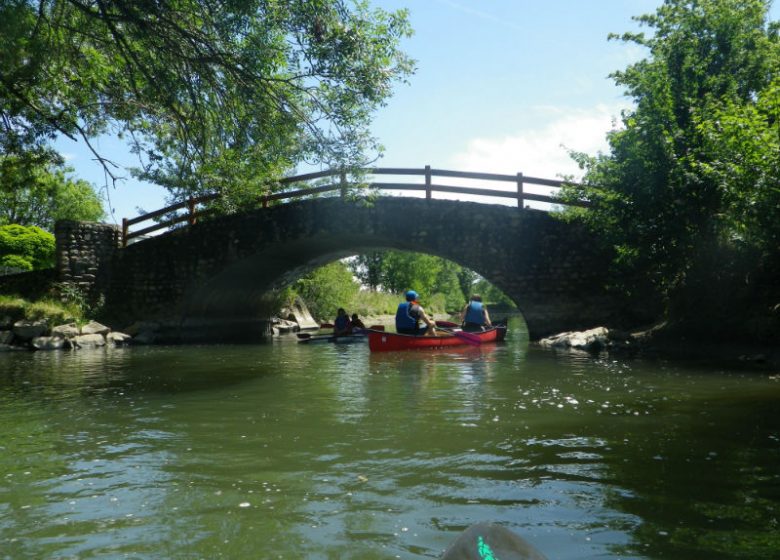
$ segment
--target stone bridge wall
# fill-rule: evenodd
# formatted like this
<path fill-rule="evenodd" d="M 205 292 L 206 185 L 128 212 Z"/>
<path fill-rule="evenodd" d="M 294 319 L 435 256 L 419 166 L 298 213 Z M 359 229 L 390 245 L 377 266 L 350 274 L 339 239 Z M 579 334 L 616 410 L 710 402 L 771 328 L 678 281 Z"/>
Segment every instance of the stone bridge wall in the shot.
<path fill-rule="evenodd" d="M 370 205 L 331 198 L 301 201 L 204 222 L 112 252 L 111 265 L 95 278 L 106 285 L 106 305 L 121 329 L 137 319 L 161 319 L 171 325 L 171 338 L 187 339 L 189 333 L 210 330 L 209 339 L 217 332 L 231 339 L 239 330 L 255 338 L 265 329 L 264 322 L 273 310 L 268 291 L 283 287 L 314 268 L 338 258 L 379 249 L 411 250 L 442 256 L 476 271 L 503 290 L 521 309 L 533 338 L 564 330 L 586 328 L 627 318 L 625 305 L 603 291 L 610 256 L 600 253 L 592 236 L 577 226 L 559 221 L 545 212 L 503 206 L 451 201 L 383 197 Z"/>

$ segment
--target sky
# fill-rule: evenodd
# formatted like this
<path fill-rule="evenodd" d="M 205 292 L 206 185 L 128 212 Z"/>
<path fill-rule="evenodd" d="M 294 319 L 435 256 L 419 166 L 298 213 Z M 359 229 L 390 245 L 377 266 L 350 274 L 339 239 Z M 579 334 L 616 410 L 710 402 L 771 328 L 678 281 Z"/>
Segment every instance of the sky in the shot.
<path fill-rule="evenodd" d="M 386 150 L 376 166 L 451 169 L 555 178 L 582 173 L 568 155 L 568 149 L 593 154 L 607 149 L 606 134 L 619 120 L 621 110 L 631 106 L 631 101 L 609 76 L 647 55 L 636 45 L 608 40 L 608 35 L 639 29 L 631 17 L 654 12 L 663 0 L 371 0 L 372 5 L 388 10 L 408 8 L 414 35 L 403 42 L 402 49 L 415 60 L 417 69 L 406 84 L 398 84 L 392 97 L 376 114 L 371 130 Z M 109 222 L 116 222 L 164 206 L 164 190 L 129 179 L 103 191 L 108 195 Z M 102 188 L 107 183 L 103 172 L 83 147 L 66 140 L 57 144 L 79 176 Z M 98 145 L 113 159 L 133 165 L 126 147 L 113 138 L 102 138 Z M 772 8 L 772 19 L 780 19 L 780 7 Z"/>

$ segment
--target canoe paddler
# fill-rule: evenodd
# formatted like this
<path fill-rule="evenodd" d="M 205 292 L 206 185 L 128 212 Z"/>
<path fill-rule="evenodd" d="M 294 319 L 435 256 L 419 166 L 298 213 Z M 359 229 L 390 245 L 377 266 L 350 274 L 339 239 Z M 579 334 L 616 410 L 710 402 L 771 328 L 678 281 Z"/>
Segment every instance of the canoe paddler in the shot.
<path fill-rule="evenodd" d="M 405 292 L 405 301 L 400 303 L 397 310 L 395 319 L 396 327 L 396 332 L 403 334 L 422 335 L 428 334 L 435 335 L 435 323 L 426 313 L 424 309 L 418 302 L 419 294 L 413 290 L 409 290 Z M 420 325 L 421 322 L 425 324 L 424 327 Z"/>

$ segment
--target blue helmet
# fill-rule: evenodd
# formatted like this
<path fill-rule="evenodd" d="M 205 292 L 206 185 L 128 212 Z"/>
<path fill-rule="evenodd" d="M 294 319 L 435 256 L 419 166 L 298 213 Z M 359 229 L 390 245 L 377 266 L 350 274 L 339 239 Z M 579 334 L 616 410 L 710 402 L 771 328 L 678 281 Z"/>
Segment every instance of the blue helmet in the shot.
<path fill-rule="evenodd" d="M 412 290 L 408 290 L 405 294 L 405 297 L 407 301 L 416 301 L 419 296 L 419 295 L 416 291 Z"/>

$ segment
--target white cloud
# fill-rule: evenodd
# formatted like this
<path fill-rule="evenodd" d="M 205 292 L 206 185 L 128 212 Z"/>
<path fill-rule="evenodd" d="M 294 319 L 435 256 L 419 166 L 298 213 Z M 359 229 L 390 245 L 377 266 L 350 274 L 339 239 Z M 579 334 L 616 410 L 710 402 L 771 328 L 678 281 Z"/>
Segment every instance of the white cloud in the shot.
<path fill-rule="evenodd" d="M 563 109 L 551 107 L 538 107 L 537 111 L 549 114 L 549 120 L 540 128 L 521 131 L 516 134 L 497 138 L 473 138 L 464 151 L 453 155 L 450 164 L 452 168 L 468 171 L 486 171 L 511 174 L 521 172 L 525 175 L 544 178 L 556 178 L 563 175 L 581 176 L 581 171 L 568 154 L 568 150 L 584 152 L 595 155 L 598 151 L 607 151 L 606 133 L 611 130 L 623 107 L 600 105 L 591 109 Z"/>

